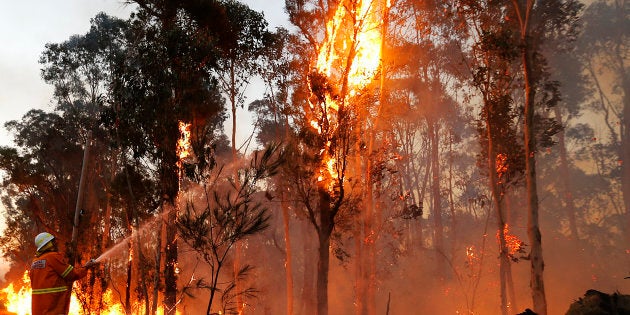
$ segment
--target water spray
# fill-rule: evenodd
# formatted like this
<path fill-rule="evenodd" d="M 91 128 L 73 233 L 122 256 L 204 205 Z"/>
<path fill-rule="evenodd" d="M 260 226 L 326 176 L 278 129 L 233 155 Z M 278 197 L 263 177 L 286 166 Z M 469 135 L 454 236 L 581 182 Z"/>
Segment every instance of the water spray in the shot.
<path fill-rule="evenodd" d="M 137 229 L 133 230 L 131 234 L 120 241 L 106 250 L 99 256 L 93 260 L 98 263 L 113 256 L 118 254 L 128 247 L 128 245 L 132 239 L 138 235 L 138 233 L 143 232 L 150 228 L 157 222 L 170 213 L 173 210 L 171 209 L 156 216 L 151 220 L 147 222 L 141 227 Z"/>

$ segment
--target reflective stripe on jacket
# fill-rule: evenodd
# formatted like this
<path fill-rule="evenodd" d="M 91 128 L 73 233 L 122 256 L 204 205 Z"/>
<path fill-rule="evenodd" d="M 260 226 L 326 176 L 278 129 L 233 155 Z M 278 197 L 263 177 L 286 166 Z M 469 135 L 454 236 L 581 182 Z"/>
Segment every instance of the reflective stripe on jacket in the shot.
<path fill-rule="evenodd" d="M 29 275 L 31 280 L 32 292 L 32 315 L 63 315 L 68 314 L 71 294 L 72 290 L 72 282 L 83 277 L 87 274 L 87 269 L 80 267 L 75 268 L 67 263 L 62 254 L 55 252 L 47 252 L 36 258 L 32 261 Z"/>

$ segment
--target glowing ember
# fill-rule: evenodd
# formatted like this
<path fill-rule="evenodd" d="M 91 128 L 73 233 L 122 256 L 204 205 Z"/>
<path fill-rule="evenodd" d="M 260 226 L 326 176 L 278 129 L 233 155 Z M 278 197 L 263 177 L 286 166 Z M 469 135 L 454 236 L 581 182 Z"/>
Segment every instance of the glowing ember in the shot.
<path fill-rule="evenodd" d="M 509 233 L 509 228 L 507 222 L 504 226 L 504 230 L 503 230 L 508 251 L 508 255 L 512 256 L 519 252 L 522 252 L 525 245 L 526 244 L 517 237 L 517 236 L 510 234 Z M 499 232 L 497 232 L 497 240 L 499 236 Z"/>
<path fill-rule="evenodd" d="M 176 151 L 178 156 L 180 160 L 179 164 L 186 159 L 192 157 L 191 153 L 192 153 L 190 141 L 191 131 L 190 133 L 191 123 L 185 123 L 180 121 L 179 124 L 180 138 L 178 139 Z"/>
<path fill-rule="evenodd" d="M 501 178 L 506 173 L 508 169 L 507 160 L 507 155 L 503 154 L 498 154 L 496 157 L 496 169 L 498 177 Z"/>
<path fill-rule="evenodd" d="M 476 259 L 475 248 L 474 246 L 470 246 L 466 247 L 466 255 L 467 261 L 470 265 Z"/>

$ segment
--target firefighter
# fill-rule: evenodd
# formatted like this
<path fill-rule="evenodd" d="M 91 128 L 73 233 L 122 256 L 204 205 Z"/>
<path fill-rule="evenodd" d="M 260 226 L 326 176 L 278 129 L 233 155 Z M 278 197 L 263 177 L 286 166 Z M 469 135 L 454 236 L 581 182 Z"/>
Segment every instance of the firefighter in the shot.
<path fill-rule="evenodd" d="M 92 260 L 87 263 L 82 267 L 75 267 L 67 263 L 62 254 L 58 252 L 56 241 L 54 236 L 46 232 L 37 235 L 35 239 L 35 244 L 37 249 L 36 256 L 32 262 L 29 274 L 31 282 L 32 292 L 32 315 L 68 315 L 73 281 L 77 280 L 86 276 L 88 269 L 96 267 L 98 263 Z"/>

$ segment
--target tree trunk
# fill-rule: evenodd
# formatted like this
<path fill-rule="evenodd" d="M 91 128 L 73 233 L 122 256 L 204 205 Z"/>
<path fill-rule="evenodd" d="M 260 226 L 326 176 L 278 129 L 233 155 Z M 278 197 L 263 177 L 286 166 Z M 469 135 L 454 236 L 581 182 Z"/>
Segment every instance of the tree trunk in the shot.
<path fill-rule="evenodd" d="M 284 232 L 286 256 L 285 258 L 286 268 L 285 272 L 286 278 L 286 285 L 287 311 L 286 315 L 293 315 L 293 284 L 292 261 L 292 254 L 290 233 L 289 218 L 290 220 L 289 211 L 289 206 L 285 196 L 285 192 L 286 191 L 282 190 L 281 195 L 281 203 L 283 214 L 283 218 Z"/>
<path fill-rule="evenodd" d="M 627 241 L 630 244 L 630 78 L 627 72 L 623 71 L 621 75 L 622 78 L 621 83 L 623 91 L 623 113 L 620 120 L 621 122 L 621 137 L 620 142 L 622 147 L 621 150 L 620 164 L 621 170 L 621 186 L 622 190 L 625 214 L 628 218 L 628 222 L 626 227 Z M 627 66 L 622 62 L 622 69 L 627 69 Z"/>
<path fill-rule="evenodd" d="M 432 208 L 432 212 L 434 227 L 434 248 L 436 252 L 436 258 L 437 266 L 436 271 L 438 276 L 442 278 L 446 276 L 445 265 L 446 267 L 443 235 L 443 228 L 441 202 L 440 175 L 439 158 L 439 128 L 436 121 L 432 121 L 430 117 L 427 122 L 428 128 L 428 133 L 431 140 L 431 150 L 432 178 L 431 182 Z"/>
<path fill-rule="evenodd" d="M 330 215 L 331 213 L 331 198 L 329 192 L 323 187 L 318 187 L 319 199 L 320 230 L 318 234 L 319 246 L 319 253 L 317 271 L 317 315 L 328 315 L 328 284 L 329 262 L 329 257 L 330 237 L 333 226 L 333 221 Z"/>
<path fill-rule="evenodd" d="M 164 314 L 169 315 L 175 315 L 177 311 L 177 295 L 178 291 L 177 284 L 178 276 L 177 272 L 178 256 L 178 247 L 176 221 L 178 216 L 178 210 L 177 199 L 179 192 L 179 184 L 180 180 L 177 166 L 179 159 L 176 153 L 177 143 L 179 136 L 179 131 L 178 122 L 171 122 L 168 127 L 169 132 L 163 141 L 162 146 L 164 151 L 162 155 L 160 181 L 162 195 L 164 199 L 162 202 L 162 212 L 166 212 L 166 227 L 164 259 Z M 143 272 L 142 281 L 146 287 L 146 277 Z M 146 314 L 148 314 L 150 306 L 147 300 L 146 307 Z M 176 95 L 175 99 L 182 99 L 177 94 L 182 92 L 175 90 Z M 145 288 L 144 293 L 148 300 L 148 293 Z M 139 251 L 139 255 L 143 254 Z"/>
<path fill-rule="evenodd" d="M 77 260 L 78 254 L 78 232 L 80 217 L 81 210 L 83 206 L 83 201 L 85 184 L 88 162 L 89 164 L 89 150 L 91 139 L 92 132 L 88 131 L 85 145 L 82 166 L 80 175 L 80 179 L 78 189 L 78 193 L 75 208 L 72 233 L 71 239 L 70 258 L 69 260 L 70 264 L 75 264 Z"/>
<path fill-rule="evenodd" d="M 569 224 L 569 228 L 574 245 L 577 245 L 579 241 L 579 237 L 576 220 L 575 205 L 572 193 L 570 176 L 569 171 L 569 166 L 568 157 L 565 140 L 565 132 L 563 128 L 558 134 L 558 143 L 560 163 L 560 177 L 562 188 L 561 194 L 562 194 L 564 202 L 565 210 Z M 556 120 L 564 126 L 561 111 L 559 107 L 555 105 L 554 109 Z"/>
<path fill-rule="evenodd" d="M 110 194 L 108 190 L 108 185 L 104 185 L 105 195 L 106 200 L 103 227 L 103 233 L 100 246 L 101 247 L 100 252 L 104 253 L 110 245 L 111 239 L 110 240 L 111 221 L 112 213 L 111 198 Z"/>
<path fill-rule="evenodd" d="M 368 216 L 368 208 L 367 204 L 371 198 L 366 196 L 370 189 L 369 181 L 369 156 L 362 156 L 358 153 L 355 158 L 354 169 L 355 174 L 364 174 L 364 179 L 363 187 L 366 195 L 364 202 L 365 206 L 358 216 L 356 227 L 356 231 L 354 231 L 355 245 L 355 292 L 354 297 L 355 315 L 361 315 L 366 314 L 367 292 L 368 280 L 366 276 L 367 268 L 365 255 L 367 250 L 365 241 Z M 360 139 L 365 131 L 363 128 L 357 128 L 356 138 Z M 360 153 L 360 142 L 355 142 L 355 150 Z M 365 122 L 365 111 L 360 111 L 361 120 Z M 361 167 L 366 163 L 365 170 Z"/>
<path fill-rule="evenodd" d="M 360 242 L 361 250 L 361 256 L 359 257 L 360 271 L 357 290 L 357 297 L 360 302 L 357 306 L 358 314 L 362 314 L 373 315 L 375 308 L 374 300 L 375 300 L 375 251 L 376 240 L 375 223 L 377 219 L 375 213 L 375 204 L 372 168 L 373 166 L 371 153 L 375 152 L 374 145 L 375 132 L 376 126 L 374 126 L 369 130 L 362 131 L 368 135 L 368 147 L 364 159 L 364 163 L 357 159 L 358 169 L 360 165 L 364 165 L 364 170 L 358 170 L 362 173 L 364 178 L 363 183 L 364 196 L 363 201 L 364 208 L 361 216 L 363 220 L 361 228 Z M 369 119 L 366 115 L 363 120 L 368 123 Z M 362 151 L 357 148 L 357 153 Z"/>
<path fill-rule="evenodd" d="M 176 271 L 178 259 L 178 249 L 175 224 L 177 217 L 177 213 L 176 209 L 172 209 L 167 216 L 166 246 L 165 255 L 165 296 L 164 300 L 165 308 L 164 313 L 170 315 L 175 315 L 177 310 L 177 299 L 177 273 Z M 174 204 L 169 205 L 175 208 Z"/>
<path fill-rule="evenodd" d="M 535 81 L 532 76 L 532 65 L 534 61 L 533 48 L 526 31 L 523 32 L 522 59 L 524 71 L 525 85 L 525 115 L 524 123 L 525 143 L 526 165 L 526 178 L 528 209 L 528 236 L 531 247 L 530 257 L 531 261 L 531 285 L 534 311 L 540 315 L 547 315 L 547 305 L 543 277 L 544 265 L 542 249 L 542 238 L 539 223 L 539 207 L 536 178 L 536 149 L 533 117 L 534 119 L 534 102 L 535 90 L 533 85 Z"/>
<path fill-rule="evenodd" d="M 500 301 L 501 313 L 504 315 L 508 315 L 507 284 L 510 261 L 508 257 L 508 250 L 506 241 L 505 230 L 506 225 L 505 218 L 504 204 L 502 200 L 502 191 L 499 186 L 496 174 L 496 163 L 495 165 L 496 156 L 494 153 L 494 148 L 489 154 L 490 182 L 493 198 L 494 206 L 496 210 L 499 250 L 500 284 Z M 488 143 L 492 143 L 490 139 Z"/>
<path fill-rule="evenodd" d="M 153 281 L 153 285 L 152 304 L 150 314 L 154 315 L 157 314 L 158 299 L 159 295 L 158 294 L 160 286 L 161 272 L 164 268 L 162 265 L 163 261 L 162 256 L 164 255 L 163 251 L 166 247 L 165 240 L 166 226 L 162 220 L 158 220 L 157 234 L 157 238 L 156 242 L 159 248 L 156 248 L 155 263 L 156 264 L 155 273 Z M 161 209 L 160 213 L 163 213 L 164 209 Z M 164 204 L 160 207 L 164 208 Z"/>
<path fill-rule="evenodd" d="M 534 57 L 536 50 L 535 43 L 536 35 L 531 34 L 530 27 L 531 16 L 536 0 L 517 1 L 513 0 L 514 9 L 516 10 L 520 28 L 521 59 L 525 88 L 524 121 L 525 162 L 525 174 L 527 193 L 528 221 L 528 238 L 531 245 L 530 255 L 531 271 L 530 283 L 534 312 L 540 315 L 547 315 L 547 305 L 543 278 L 544 264 L 542 249 L 542 239 L 539 222 L 539 203 L 537 191 L 536 172 L 536 149 L 534 121 L 535 105 L 535 85 L 537 81 L 532 70 L 535 61 Z"/>
<path fill-rule="evenodd" d="M 510 307 L 513 310 L 520 310 L 513 280 L 512 263 L 512 259 L 507 259 L 507 284 Z M 513 216 L 514 212 L 512 206 L 511 208 L 510 196 L 507 191 L 504 194 L 504 208 L 506 215 L 506 222 L 512 226 L 515 225 L 510 223 L 514 221 Z"/>
<path fill-rule="evenodd" d="M 448 199 L 449 209 L 451 217 L 451 223 L 450 227 L 451 231 L 451 253 L 450 257 L 456 257 L 457 251 L 457 242 L 459 237 L 458 233 L 457 220 L 457 216 L 455 204 L 455 200 L 453 192 L 455 188 L 454 187 L 454 177 L 453 179 L 454 171 L 453 167 L 454 165 L 454 160 L 453 139 L 454 135 L 452 129 L 449 133 L 449 140 L 448 175 Z"/>
<path fill-rule="evenodd" d="M 485 123 L 486 127 L 487 145 L 487 165 L 489 176 L 489 184 L 491 189 L 493 202 L 496 213 L 497 223 L 497 231 L 499 248 L 500 305 L 501 315 L 508 315 L 507 288 L 507 277 L 509 265 L 508 252 L 505 235 L 505 227 L 506 223 L 503 199 L 503 190 L 500 181 L 500 174 L 498 174 L 497 155 L 494 142 L 495 137 L 493 127 L 491 124 L 492 114 L 495 111 L 487 100 L 485 103 L 487 113 Z"/>
<path fill-rule="evenodd" d="M 304 271 L 302 281 L 301 300 L 301 309 L 299 314 L 312 314 L 316 307 L 315 296 L 316 298 L 315 287 L 315 275 L 317 274 L 314 267 L 315 256 L 314 254 L 313 241 L 309 232 L 311 227 L 309 223 L 304 219 L 302 222 L 303 225 L 301 229 L 302 233 L 303 253 L 303 259 Z"/>
<path fill-rule="evenodd" d="M 237 98 L 235 66 L 233 62 L 230 65 L 229 81 L 230 79 L 229 92 L 229 100 L 231 105 L 232 121 L 231 139 L 232 145 L 231 149 L 232 153 L 232 162 L 236 164 L 237 158 L 236 136 L 237 126 L 237 118 L 236 114 L 237 110 Z M 239 315 L 243 315 L 244 313 L 243 305 L 244 305 L 241 294 L 239 294 L 240 290 L 240 284 L 238 280 L 238 276 L 241 262 L 242 250 L 242 241 L 238 241 L 234 244 L 233 279 L 235 287 L 237 311 Z M 234 182 L 238 184 L 238 170 L 235 166 L 234 171 Z"/>
<path fill-rule="evenodd" d="M 129 246 L 130 264 L 133 260 L 133 265 L 138 275 L 139 281 L 140 295 L 144 298 L 145 308 L 145 314 L 149 315 L 149 307 L 147 283 L 145 277 L 146 273 L 140 266 L 143 261 L 144 263 L 144 258 L 142 254 L 140 234 L 139 231 L 139 216 L 136 205 L 136 200 L 127 167 L 124 168 L 127 187 L 130 198 L 130 208 L 127 213 L 128 227 L 131 232 L 130 241 L 129 240 L 130 248 Z M 128 281 L 131 281 L 132 270 L 128 270 Z M 123 164 L 127 165 L 126 159 L 125 159 L 123 154 Z M 135 257 L 133 257 L 134 247 L 137 252 Z M 131 286 L 129 282 L 126 289 L 130 290 Z M 130 309 L 132 305 L 125 305 Z M 156 273 L 160 271 L 158 266 Z M 134 242 L 134 234 L 135 236 L 135 245 Z M 131 294 L 128 291 L 127 294 Z"/>
<path fill-rule="evenodd" d="M 355 313 L 356 315 L 360 315 L 364 314 L 365 310 L 364 304 L 365 300 L 365 288 L 364 267 L 363 240 L 365 236 L 363 232 L 364 226 L 360 221 L 357 230 L 354 234 L 355 260 L 354 258 L 355 266 L 355 299 L 354 297 Z"/>
<path fill-rule="evenodd" d="M 131 295 L 132 287 L 132 269 L 133 271 L 132 265 L 134 261 L 132 255 L 133 251 L 134 239 L 130 239 L 128 248 L 129 252 L 128 254 L 129 258 L 127 261 L 127 279 L 125 290 L 125 306 L 124 304 L 126 314 L 131 315 L 132 313 Z"/>

